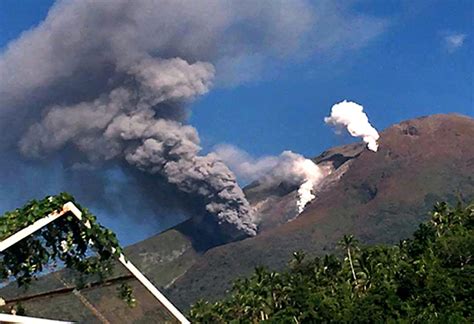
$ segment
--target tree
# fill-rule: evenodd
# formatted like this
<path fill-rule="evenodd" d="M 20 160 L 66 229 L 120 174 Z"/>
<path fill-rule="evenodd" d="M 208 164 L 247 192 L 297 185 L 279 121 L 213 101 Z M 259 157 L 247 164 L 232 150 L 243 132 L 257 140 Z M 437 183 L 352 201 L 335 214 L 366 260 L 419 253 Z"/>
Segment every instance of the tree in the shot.
<path fill-rule="evenodd" d="M 80 275 L 78 282 L 82 284 L 84 277 L 95 275 L 102 281 L 113 270 L 112 261 L 121 254 L 122 250 L 114 233 L 98 224 L 95 217 L 86 209 L 77 204 L 72 196 L 66 193 L 62 193 L 56 196 L 50 196 L 40 200 L 32 200 L 22 207 L 6 213 L 0 218 L 0 241 L 28 226 L 47 215 L 61 211 L 65 203 L 71 201 L 82 211 L 83 222 L 88 222 L 89 226 L 85 226 L 69 215 L 59 218 L 6 250 L 0 253 L 0 283 L 9 279 L 15 279 L 18 285 L 27 287 L 33 278 L 45 270 L 45 266 L 51 263 L 61 262 L 67 268 L 78 271 Z M 132 305 L 134 301 L 127 287 L 123 287 L 120 293 Z M 91 251 L 96 255 L 91 258 Z"/>
<path fill-rule="evenodd" d="M 228 296 L 217 302 L 198 301 L 190 310 L 191 321 L 198 323 L 255 323 L 259 322 L 280 323 L 350 322 L 356 323 L 379 322 L 407 322 L 472 323 L 474 319 L 474 268 L 473 260 L 474 246 L 474 205 L 451 207 L 444 203 L 435 205 L 430 222 L 421 224 L 411 239 L 404 240 L 393 246 L 379 245 L 359 247 L 352 234 L 344 236 L 341 245 L 346 255 L 344 260 L 333 254 L 309 259 L 301 252 L 296 252 L 286 271 L 276 272 L 260 267 L 250 277 L 238 280 Z"/>
<path fill-rule="evenodd" d="M 357 242 L 353 235 L 344 235 L 342 240 L 341 240 L 339 244 L 343 246 L 347 252 L 348 258 L 350 265 L 351 270 L 354 281 L 357 281 L 356 273 L 355 272 L 352 259 L 351 250 L 355 248 L 355 245 Z"/>

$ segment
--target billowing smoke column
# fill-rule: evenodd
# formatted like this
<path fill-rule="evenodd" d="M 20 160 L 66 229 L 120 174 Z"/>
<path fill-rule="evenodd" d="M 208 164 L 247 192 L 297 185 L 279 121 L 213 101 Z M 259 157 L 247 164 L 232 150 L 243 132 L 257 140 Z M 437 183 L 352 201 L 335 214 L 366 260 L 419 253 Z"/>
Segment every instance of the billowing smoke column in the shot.
<path fill-rule="evenodd" d="M 211 64 L 197 62 L 191 65 L 181 59 L 171 59 L 165 60 L 148 58 L 131 67 L 127 72 L 133 79 L 133 83 L 115 88 L 108 93 L 95 100 L 70 106 L 54 106 L 45 115 L 41 121 L 32 125 L 20 141 L 20 149 L 25 155 L 36 156 L 46 152 L 60 149 L 67 143 L 71 143 L 92 161 L 99 159 L 109 160 L 123 158 L 130 164 L 146 172 L 163 175 L 169 183 L 176 185 L 182 191 L 202 197 L 208 212 L 216 216 L 219 223 L 232 224 L 238 230 L 250 235 L 256 235 L 256 228 L 253 223 L 251 209 L 233 175 L 226 166 L 213 155 L 197 156 L 200 150 L 198 134 L 194 128 L 172 119 L 167 109 L 179 110 L 179 107 L 166 108 L 160 111 L 160 105 L 168 102 L 189 100 L 196 96 L 207 92 L 215 70 Z"/>
<path fill-rule="evenodd" d="M 3 150 L 17 144 L 23 156 L 34 158 L 59 155 L 54 152 L 66 152 L 73 159 L 75 168 L 95 168 L 108 161 L 122 161 L 147 173 L 154 174 L 204 203 L 206 211 L 215 217 L 215 221 L 248 235 L 254 235 L 256 230 L 251 209 L 234 175 L 215 154 L 199 155 L 201 148 L 197 131 L 185 122 L 188 116 L 187 103 L 209 91 L 216 74 L 216 68 L 225 71 L 238 71 L 238 66 L 264 56 L 284 57 L 290 48 L 297 50 L 312 21 L 312 8 L 303 0 L 290 3 L 269 1 L 253 2 L 190 1 L 128 0 L 107 1 L 85 0 L 58 1 L 50 11 L 45 21 L 10 44 L 0 57 L 0 128 L 4 134 L 1 145 Z M 217 76 L 220 81 L 233 83 L 250 79 L 251 75 L 228 74 Z"/>
<path fill-rule="evenodd" d="M 322 51 L 354 49 L 352 39 L 362 39 L 361 46 L 381 32 L 385 25 L 383 20 L 353 13 L 352 5 L 323 2 L 317 5 L 305 0 L 283 1 L 271 0 L 253 1 L 113 0 L 58 0 L 41 23 L 7 45 L 0 54 L 0 150 L 0 168 L 8 171 L 12 165 L 31 163 L 27 158 L 48 158 L 46 163 L 34 167 L 45 172 L 58 170 L 57 165 L 89 172 L 90 183 L 77 189 L 89 195 L 93 191 L 103 194 L 105 185 L 95 179 L 104 179 L 104 172 L 116 168 L 134 180 L 135 188 L 147 188 L 147 194 L 160 201 L 172 201 L 166 194 L 175 190 L 193 201 L 188 205 L 180 202 L 169 204 L 173 207 L 182 206 L 193 214 L 197 203 L 203 206 L 215 220 L 248 235 L 256 234 L 252 212 L 233 174 L 215 154 L 199 155 L 200 145 L 197 131 L 187 123 L 189 102 L 208 91 L 213 83 L 228 85 L 258 79 L 270 62 L 276 66 L 290 55 Z M 137 169 L 153 175 L 160 189 L 151 189 L 142 173 L 136 174 Z M 123 198 L 133 194 L 123 186 Z M 11 187 L 16 187 L 15 177 L 10 175 Z M 77 181 L 67 180 L 66 189 Z M 98 200 L 106 198 L 105 194 L 91 199 Z M 18 146 L 22 156 L 18 157 Z"/>
<path fill-rule="evenodd" d="M 299 215 L 303 211 L 306 205 L 315 198 L 314 191 L 322 179 L 327 175 L 327 171 L 320 168 L 311 160 L 290 151 L 284 151 L 278 156 L 268 156 L 257 159 L 252 158 L 249 154 L 231 145 L 219 145 L 215 150 L 216 154 L 236 173 L 239 178 L 247 181 L 258 180 L 261 186 L 277 186 L 282 183 L 292 186 L 299 186 L 296 207 Z"/>
<path fill-rule="evenodd" d="M 370 124 L 367 116 L 363 110 L 363 106 L 356 103 L 345 100 L 332 106 L 330 118 L 329 116 L 324 119 L 325 123 L 335 126 L 337 129 L 343 127 L 354 137 L 361 137 L 367 145 L 368 149 L 375 152 L 378 150 L 378 145 L 377 140 L 379 139 L 379 135 L 376 129 Z"/>

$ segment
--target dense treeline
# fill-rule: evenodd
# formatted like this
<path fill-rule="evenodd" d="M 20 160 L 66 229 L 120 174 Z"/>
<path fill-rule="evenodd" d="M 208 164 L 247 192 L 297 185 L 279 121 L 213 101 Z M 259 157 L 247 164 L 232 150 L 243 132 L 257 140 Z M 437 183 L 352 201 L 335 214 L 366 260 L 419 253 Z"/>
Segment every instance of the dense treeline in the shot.
<path fill-rule="evenodd" d="M 474 205 L 451 207 L 444 203 L 439 203 L 434 207 L 431 220 L 420 225 L 413 238 L 405 240 L 394 246 L 379 245 L 362 247 L 352 236 L 345 236 L 340 243 L 344 254 L 342 258 L 332 254 L 309 260 L 300 252 L 295 254 L 286 272 L 273 272 L 263 268 L 257 268 L 251 277 L 236 281 L 228 297 L 215 303 L 200 301 L 191 308 L 190 317 L 193 322 L 212 323 L 253 323 L 263 321 L 270 323 L 306 323 L 331 322 L 380 323 L 384 322 L 423 323 L 427 322 L 452 323 L 474 323 L 474 266 L 473 262 L 474 244 Z"/>

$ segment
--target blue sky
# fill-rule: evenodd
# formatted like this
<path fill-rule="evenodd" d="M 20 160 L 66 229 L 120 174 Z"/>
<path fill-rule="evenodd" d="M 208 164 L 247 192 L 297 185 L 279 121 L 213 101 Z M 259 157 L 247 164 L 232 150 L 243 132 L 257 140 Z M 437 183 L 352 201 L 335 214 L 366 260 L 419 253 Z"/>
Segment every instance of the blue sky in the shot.
<path fill-rule="evenodd" d="M 331 134 L 322 121 L 333 104 L 344 99 L 353 100 L 363 105 L 376 129 L 383 129 L 399 121 L 429 114 L 456 112 L 474 117 L 473 92 L 473 30 L 474 1 L 438 1 L 431 5 L 420 4 L 413 13 L 392 1 L 373 1 L 363 7 L 373 12 L 390 17 L 390 25 L 386 31 L 364 48 L 346 57 L 321 61 L 316 58 L 291 66 L 278 78 L 235 88 L 215 90 L 195 105 L 192 123 L 196 125 L 202 137 L 212 143 L 222 141 L 232 143 L 254 154 L 276 154 L 287 148 L 309 156 L 317 154 L 325 148 L 340 144 L 340 140 Z M 464 44 L 453 51 L 448 50 L 443 37 L 445 33 L 467 34 Z M 394 4 L 384 9 L 385 2 Z"/>
<path fill-rule="evenodd" d="M 329 112 L 332 105 L 345 99 L 352 100 L 364 106 L 373 126 L 381 130 L 399 121 L 429 114 L 456 112 L 474 117 L 473 87 L 473 39 L 474 1 L 358 1 L 352 6 L 354 11 L 379 17 L 386 22 L 385 30 L 356 50 L 331 52 L 313 52 L 303 57 L 286 60 L 277 70 L 264 73 L 255 80 L 232 86 L 218 86 L 192 104 L 191 124 L 199 131 L 205 152 L 220 143 L 229 143 L 247 151 L 254 156 L 275 155 L 287 149 L 309 156 L 317 155 L 326 148 L 348 142 L 348 137 L 338 137 L 324 124 L 323 119 Z M 53 1 L 43 0 L 1 0 L 0 5 L 0 48 L 5 49 L 9 41 L 16 39 L 23 32 L 39 24 L 45 17 Z M 105 221 L 120 234 L 126 231 L 127 224 Z M 356 44 L 358 39 L 348 40 Z M 134 238 L 123 242 L 130 243 Z"/>
<path fill-rule="evenodd" d="M 469 0 L 441 1 L 360 1 L 356 8 L 362 12 L 386 18 L 390 22 L 386 31 L 357 52 L 321 59 L 316 54 L 300 62 L 290 62 L 277 76 L 267 77 L 263 76 L 261 80 L 234 87 L 221 87 L 213 90 L 194 104 L 191 122 L 199 131 L 205 148 L 224 142 L 233 144 L 256 156 L 279 153 L 283 150 L 290 149 L 308 156 L 317 155 L 321 150 L 342 143 L 324 124 L 323 120 L 333 104 L 344 99 L 353 100 L 363 105 L 375 127 L 381 129 L 402 120 L 429 114 L 454 112 L 474 116 L 473 87 L 473 39 L 474 2 Z M 4 47 L 9 41 L 18 37 L 20 33 L 36 25 L 43 19 L 54 0 L 1 0 L 0 5 L 0 47 Z M 454 34 L 467 35 L 462 45 L 450 51 L 444 38 Z"/>

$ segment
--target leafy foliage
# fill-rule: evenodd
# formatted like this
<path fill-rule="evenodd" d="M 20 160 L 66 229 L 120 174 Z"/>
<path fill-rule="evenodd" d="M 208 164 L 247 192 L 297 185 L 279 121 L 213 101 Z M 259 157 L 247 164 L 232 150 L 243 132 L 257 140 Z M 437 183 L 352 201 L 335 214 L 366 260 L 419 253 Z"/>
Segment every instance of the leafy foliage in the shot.
<path fill-rule="evenodd" d="M 275 272 L 262 268 L 257 268 L 251 277 L 237 280 L 229 296 L 223 300 L 213 303 L 200 300 L 191 308 L 190 317 L 193 322 L 210 323 L 254 323 L 258 322 L 279 323 L 350 322 L 407 322 L 472 323 L 474 319 L 474 205 L 451 207 L 444 203 L 435 205 L 430 222 L 421 224 L 412 239 L 402 241 L 394 246 L 381 245 L 361 247 L 352 236 L 345 236 L 341 243 L 344 256 L 328 255 L 307 260 L 302 252 L 297 252 L 285 272 Z"/>
<path fill-rule="evenodd" d="M 35 277 L 44 270 L 46 265 L 59 261 L 66 267 L 78 271 L 81 275 L 79 282 L 83 282 L 84 277 L 90 275 L 98 276 L 101 280 L 113 270 L 113 259 L 119 256 L 122 250 L 114 233 L 110 230 L 103 227 L 96 222 L 96 217 L 86 209 L 77 204 L 72 196 L 66 193 L 62 193 L 56 196 L 47 197 L 41 200 L 32 200 L 22 207 L 6 213 L 0 219 L 0 241 L 28 226 L 47 215 L 61 211 L 65 203 L 71 201 L 81 210 L 83 222 L 79 222 L 71 213 L 64 215 L 6 250 L 0 254 L 0 282 L 13 278 L 17 280 L 18 286 L 28 286 Z M 131 291 L 127 291 L 127 301 L 132 300 Z M 85 221 L 90 224 L 90 228 L 84 226 Z M 91 258 L 91 252 L 95 252 L 95 256 Z"/>
<path fill-rule="evenodd" d="M 135 307 L 136 305 L 136 300 L 134 296 L 133 295 L 133 291 L 131 286 L 125 283 L 123 283 L 123 284 L 119 286 L 117 290 L 118 290 L 119 296 L 122 300 L 126 301 L 129 306 L 131 307 Z"/>

